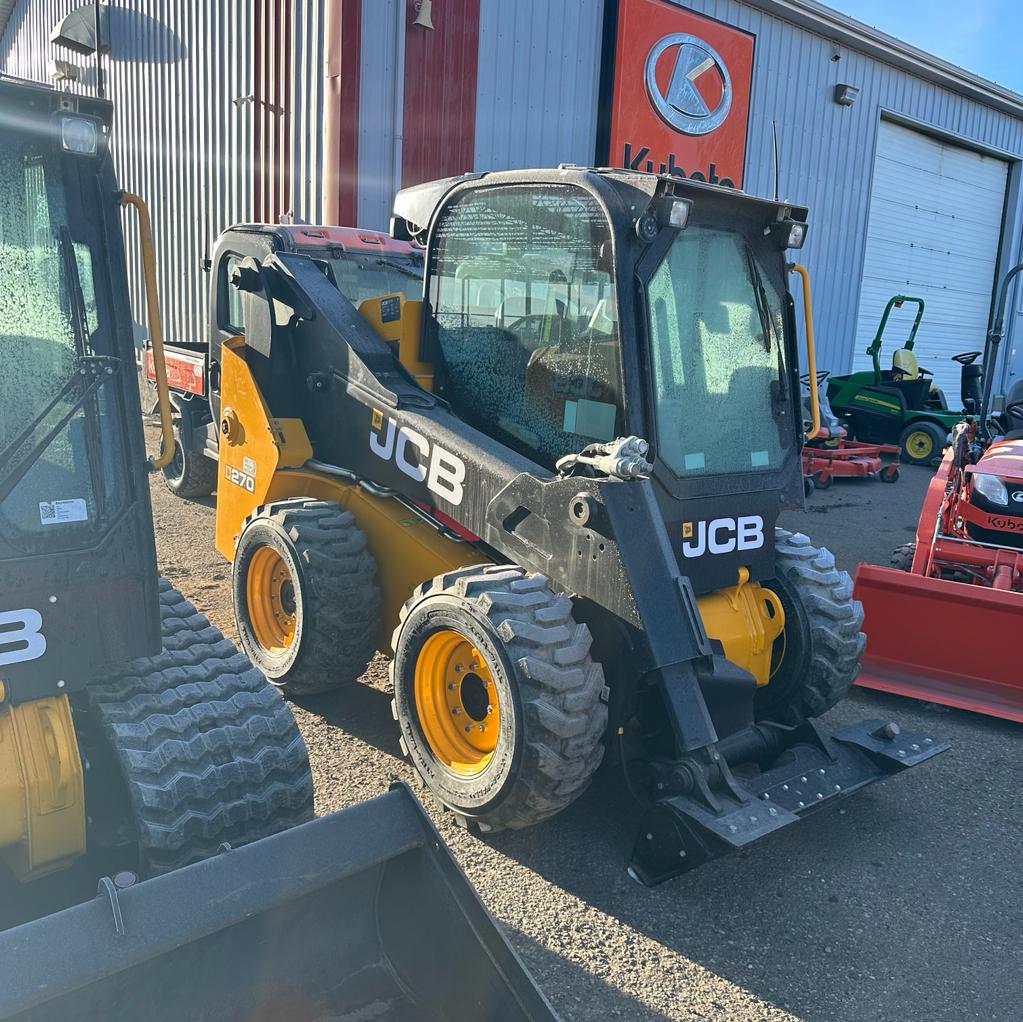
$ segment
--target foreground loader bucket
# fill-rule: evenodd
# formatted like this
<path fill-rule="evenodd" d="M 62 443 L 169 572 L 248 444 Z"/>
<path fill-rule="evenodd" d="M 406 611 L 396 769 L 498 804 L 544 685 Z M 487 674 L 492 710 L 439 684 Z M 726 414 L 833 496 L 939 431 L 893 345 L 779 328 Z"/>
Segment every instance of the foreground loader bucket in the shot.
<path fill-rule="evenodd" d="M 882 567 L 860 565 L 855 581 L 854 598 L 863 601 L 867 642 L 857 685 L 981 713 L 1023 723 L 1023 673 L 1020 669 L 1020 625 L 1023 620 L 1023 594 L 931 578 Z"/>
<path fill-rule="evenodd" d="M 0 986 L 0 1019 L 32 1020 L 201 1020 L 373 1022 L 556 1022 L 556 1016 L 485 909 L 413 796 L 402 784 L 387 794 L 280 834 L 118 892 L 107 879 L 94 900 L 0 934 L 4 981 Z"/>

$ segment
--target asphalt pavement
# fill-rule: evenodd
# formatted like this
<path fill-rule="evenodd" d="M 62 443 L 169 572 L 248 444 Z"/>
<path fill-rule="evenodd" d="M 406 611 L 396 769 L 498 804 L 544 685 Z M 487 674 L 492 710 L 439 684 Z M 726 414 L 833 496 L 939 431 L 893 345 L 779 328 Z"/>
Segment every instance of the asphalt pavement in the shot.
<path fill-rule="evenodd" d="M 542 827 L 478 839 L 453 825 L 448 815 L 427 804 L 444 838 L 564 1019 L 707 1020 L 838 1022 L 1016 1022 L 1023 1018 L 1023 876 L 1019 861 L 1023 838 L 1023 732 L 1017 725 L 859 690 L 826 718 L 833 726 L 868 717 L 890 719 L 953 741 L 952 751 L 731 855 L 649 891 L 628 878 L 625 867 L 639 818 L 614 770 L 603 770 L 579 802 Z M 358 686 L 296 705 L 295 711 L 310 750 L 321 814 L 378 793 L 395 777 L 411 780 L 390 715 L 385 665 L 378 659 Z M 852 572 L 860 560 L 885 564 L 892 549 L 911 537 L 929 471 L 907 467 L 894 487 L 875 482 L 840 483 L 810 497 L 806 511 L 785 512 L 782 523 L 833 549 L 841 567 Z M 161 568 L 232 638 L 228 566 L 212 551 L 213 513 L 209 502 L 175 501 L 153 480 Z M 927 622 L 905 621 L 906 629 L 926 629 Z"/>

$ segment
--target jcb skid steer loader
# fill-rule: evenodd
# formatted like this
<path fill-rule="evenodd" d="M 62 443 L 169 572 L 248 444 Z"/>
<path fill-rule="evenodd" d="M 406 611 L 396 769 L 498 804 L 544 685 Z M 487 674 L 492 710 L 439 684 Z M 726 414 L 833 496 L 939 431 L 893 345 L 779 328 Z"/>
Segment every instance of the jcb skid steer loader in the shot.
<path fill-rule="evenodd" d="M 293 1019 L 554 1022 L 555 1017 L 406 788 L 311 823 L 312 783 L 304 742 L 280 693 L 157 572 L 119 209 L 126 200 L 138 206 L 165 453 L 151 464 L 157 469 L 170 460 L 172 437 L 147 212 L 140 200 L 117 192 L 109 152 L 110 104 L 0 79 L 0 113 L 5 139 L 0 166 L 0 857 L 24 887 L 0 875 L 0 1019 L 215 1020 Z M 46 897 L 38 878 L 60 872 L 101 879 L 95 899 L 13 926 Z M 11 897 L 13 890 L 39 892 L 39 899 Z"/>
<path fill-rule="evenodd" d="M 426 243 L 425 300 L 390 294 L 353 306 L 338 290 L 325 260 L 267 248 L 242 254 L 228 231 L 215 254 L 209 355 L 211 413 L 220 430 L 216 546 L 233 564 L 235 610 L 243 645 L 254 661 L 289 694 L 307 694 L 355 682 L 376 649 L 392 653 L 393 706 L 404 748 L 429 790 L 463 822 L 484 830 L 535 825 L 575 800 L 607 753 L 622 764 L 631 787 L 649 808 L 630 867 L 643 882 L 654 883 L 769 833 L 871 782 L 928 758 L 946 746 L 877 719 L 828 733 L 813 720 L 845 695 L 859 667 L 862 613 L 830 553 L 774 526 L 781 506 L 800 502 L 802 428 L 794 304 L 788 290 L 785 249 L 806 237 L 806 210 L 709 186 L 623 171 L 567 168 L 467 176 L 407 189 L 396 197 L 392 235 Z M 229 317 L 231 287 L 241 293 L 242 324 Z"/>

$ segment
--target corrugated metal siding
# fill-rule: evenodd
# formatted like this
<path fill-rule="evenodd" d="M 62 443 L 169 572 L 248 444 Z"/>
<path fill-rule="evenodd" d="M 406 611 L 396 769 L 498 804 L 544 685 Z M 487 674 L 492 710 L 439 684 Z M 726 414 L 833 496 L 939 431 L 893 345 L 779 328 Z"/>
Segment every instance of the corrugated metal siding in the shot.
<path fill-rule="evenodd" d="M 782 196 L 810 205 L 811 228 L 802 257 L 813 274 L 815 319 L 819 365 L 841 372 L 851 367 L 865 247 L 874 150 L 882 111 L 1018 156 L 1023 153 L 1023 121 L 963 97 L 844 47 L 837 62 L 833 43 L 733 0 L 688 0 L 682 5 L 755 34 L 756 44 L 747 156 L 747 190 L 764 196 L 772 193 L 771 121 L 777 120 L 780 154 L 780 189 Z M 1003 268 L 1018 251 L 1020 212 L 1018 198 L 1010 210 L 1001 261 Z M 832 101 L 833 84 L 847 82 L 861 88 L 854 107 L 840 107 Z"/>
<path fill-rule="evenodd" d="M 594 159 L 600 70 L 603 0 L 483 0 L 480 19 L 475 158 L 475 170 L 553 166 L 564 161 L 589 165 Z"/>
<path fill-rule="evenodd" d="M 255 195 L 257 156 L 270 160 L 291 149 L 283 176 L 274 162 L 267 165 L 261 176 L 275 185 L 267 211 L 294 212 L 298 218 L 319 221 L 322 196 L 322 0 L 212 0 L 197 4 L 189 0 L 127 0 L 111 6 L 107 93 L 116 105 L 114 153 L 122 186 L 144 196 L 153 216 L 164 327 L 168 341 L 204 338 L 208 279 L 200 265 L 221 230 L 233 223 L 257 219 L 261 210 Z M 91 62 L 50 46 L 49 31 L 80 0 L 19 0 L 0 45 L 0 69 L 45 82 L 47 61 L 57 56 L 85 65 Z M 287 81 L 277 79 L 271 99 L 282 101 L 280 114 L 268 113 L 260 101 L 268 86 L 257 79 L 253 58 L 258 4 L 278 6 L 286 20 L 281 29 L 290 38 L 290 70 Z M 275 146 L 257 153 L 253 129 L 257 106 L 275 127 Z M 139 265 L 133 224 L 127 219 L 129 268 Z M 132 284 L 136 319 L 145 322 L 139 273 Z"/>
<path fill-rule="evenodd" d="M 363 0 L 360 69 L 358 162 L 359 187 L 358 202 L 358 226 L 380 230 L 387 229 L 394 193 L 400 187 L 402 164 L 402 132 L 404 89 L 405 0 Z"/>

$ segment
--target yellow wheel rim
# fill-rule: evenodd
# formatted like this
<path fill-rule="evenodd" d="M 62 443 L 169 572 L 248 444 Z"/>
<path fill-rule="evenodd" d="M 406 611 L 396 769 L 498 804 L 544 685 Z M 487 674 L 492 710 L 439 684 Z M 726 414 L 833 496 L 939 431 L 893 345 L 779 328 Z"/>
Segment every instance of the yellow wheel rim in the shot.
<path fill-rule="evenodd" d="M 417 715 L 423 735 L 435 758 L 452 772 L 465 777 L 472 777 L 481 773 L 491 761 L 500 731 L 500 710 L 497 692 L 489 667 L 478 649 L 457 631 L 445 629 L 431 634 L 423 645 L 415 665 L 414 690 Z"/>
<path fill-rule="evenodd" d="M 271 654 L 280 654 L 289 648 L 295 637 L 296 621 L 295 585 L 287 564 L 278 552 L 268 545 L 256 549 L 249 563 L 246 579 L 246 601 L 249 621 L 257 642 Z"/>
<path fill-rule="evenodd" d="M 921 431 L 915 431 L 908 436 L 906 443 L 906 450 L 913 457 L 917 459 L 923 459 L 928 457 L 932 454 L 934 447 L 933 439 L 927 432 Z"/>

